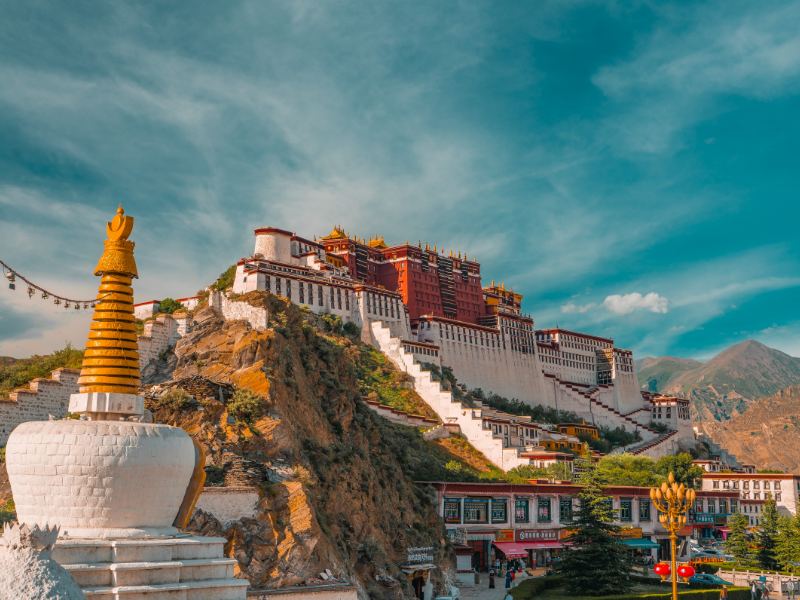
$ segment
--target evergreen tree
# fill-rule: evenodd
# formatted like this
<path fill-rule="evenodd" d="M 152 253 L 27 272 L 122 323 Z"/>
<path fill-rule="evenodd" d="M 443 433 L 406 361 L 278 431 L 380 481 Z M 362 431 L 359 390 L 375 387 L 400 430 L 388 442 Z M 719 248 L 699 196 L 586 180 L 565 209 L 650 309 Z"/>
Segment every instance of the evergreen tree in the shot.
<path fill-rule="evenodd" d="M 758 555 L 758 561 L 760 566 L 765 569 L 775 570 L 778 567 L 776 555 L 776 539 L 778 535 L 778 515 L 776 503 L 773 497 L 769 495 L 766 500 L 761 515 L 761 527 L 758 537 L 759 548 Z"/>
<path fill-rule="evenodd" d="M 569 545 L 564 551 L 558 571 L 565 576 L 570 594 L 599 596 L 622 593 L 630 588 L 630 562 L 627 551 L 618 539 L 618 528 L 613 524 L 614 518 L 610 497 L 604 495 L 602 487 L 603 483 L 596 469 L 589 459 L 579 458 L 576 465 L 579 474 L 578 481 L 582 488 L 578 496 L 579 505 L 574 524 L 574 532 L 568 539 Z"/>
<path fill-rule="evenodd" d="M 781 569 L 794 572 L 798 570 L 798 566 L 800 563 L 800 511 L 794 518 L 786 516 L 779 517 L 778 522 L 778 532 L 775 542 L 775 557 Z"/>
<path fill-rule="evenodd" d="M 735 513 L 729 517 L 727 523 L 729 531 L 725 545 L 727 552 L 731 554 L 737 566 L 749 566 L 753 559 L 750 547 L 750 543 L 747 529 L 749 521 L 747 516 L 741 513 Z"/>

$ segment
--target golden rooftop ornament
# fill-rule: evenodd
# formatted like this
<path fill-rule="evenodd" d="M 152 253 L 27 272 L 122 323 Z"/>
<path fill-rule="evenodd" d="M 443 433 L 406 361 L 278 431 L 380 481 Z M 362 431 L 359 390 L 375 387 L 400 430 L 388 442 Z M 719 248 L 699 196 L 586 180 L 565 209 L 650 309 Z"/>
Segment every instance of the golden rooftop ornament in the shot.
<path fill-rule="evenodd" d="M 134 219 L 126 214 L 120 205 L 115 216 L 106 226 L 107 239 L 104 244 L 104 251 L 93 273 L 101 279 L 79 380 L 80 392 L 85 393 L 97 392 L 131 394 L 138 393 L 140 377 L 136 327 L 133 304 L 132 278 L 138 276 L 134 255 L 134 242 L 128 240 L 134 225 Z"/>

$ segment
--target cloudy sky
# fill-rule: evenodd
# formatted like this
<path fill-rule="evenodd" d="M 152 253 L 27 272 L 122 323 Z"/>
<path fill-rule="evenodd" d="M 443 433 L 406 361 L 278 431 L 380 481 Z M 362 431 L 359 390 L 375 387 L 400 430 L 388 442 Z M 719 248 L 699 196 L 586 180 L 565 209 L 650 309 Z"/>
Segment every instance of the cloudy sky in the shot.
<path fill-rule="evenodd" d="M 709 356 L 726 345 L 751 336 L 800 356 L 800 243 L 798 239 L 800 164 L 800 5 L 796 2 L 423 2 L 267 1 L 186 3 L 0 2 L 0 257 L 33 279 L 68 296 L 93 297 L 97 282 L 90 273 L 101 251 L 104 224 L 120 201 L 136 219 L 137 300 L 192 294 L 252 248 L 252 228 L 270 224 L 314 236 L 339 223 L 358 236 L 382 233 L 389 241 L 424 240 L 480 259 L 485 279 L 503 280 L 526 295 L 525 307 L 540 327 L 558 325 L 612 337 L 639 355 Z M 0 288 L 0 355 L 22 356 L 84 341 L 88 317 Z"/>

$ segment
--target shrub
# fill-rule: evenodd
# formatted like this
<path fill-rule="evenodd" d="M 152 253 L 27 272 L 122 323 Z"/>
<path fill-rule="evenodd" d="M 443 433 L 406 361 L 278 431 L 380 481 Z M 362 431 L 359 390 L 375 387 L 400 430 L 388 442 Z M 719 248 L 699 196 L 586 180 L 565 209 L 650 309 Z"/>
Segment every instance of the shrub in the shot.
<path fill-rule="evenodd" d="M 167 297 L 160 301 L 159 302 L 159 312 L 162 313 L 171 314 L 175 312 L 180 309 L 184 308 L 182 304 L 175 300 L 169 297 Z"/>
<path fill-rule="evenodd" d="M 0 524 L 11 522 L 16 520 L 16 516 L 15 507 L 13 499 L 9 499 L 6 503 L 0 506 Z"/>
<path fill-rule="evenodd" d="M 211 286 L 214 290 L 223 291 L 232 287 L 235 278 L 236 268 L 236 264 L 233 264 L 221 274 L 215 282 Z"/>
<path fill-rule="evenodd" d="M 228 403 L 227 407 L 228 413 L 237 420 L 250 424 L 256 420 L 263 412 L 262 401 L 261 397 L 246 389 L 237 389 Z"/>
<path fill-rule="evenodd" d="M 152 404 L 154 409 L 165 409 L 175 412 L 183 410 L 191 406 L 195 403 L 193 398 L 186 390 L 176 387 L 167 390 L 155 399 Z"/>

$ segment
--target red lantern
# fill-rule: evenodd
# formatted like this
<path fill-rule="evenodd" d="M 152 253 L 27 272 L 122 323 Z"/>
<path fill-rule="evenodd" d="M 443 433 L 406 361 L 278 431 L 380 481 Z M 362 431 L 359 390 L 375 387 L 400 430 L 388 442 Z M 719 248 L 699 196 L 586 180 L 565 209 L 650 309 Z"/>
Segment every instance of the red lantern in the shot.
<path fill-rule="evenodd" d="M 680 577 L 684 579 L 688 579 L 695 575 L 695 569 L 691 565 L 687 564 L 683 564 L 678 567 L 677 572 Z"/>
<path fill-rule="evenodd" d="M 669 563 L 660 562 L 662 563 L 657 563 L 654 567 L 654 572 L 658 575 L 663 579 L 670 575 L 671 569 Z"/>

